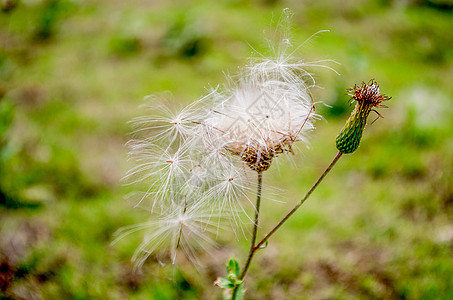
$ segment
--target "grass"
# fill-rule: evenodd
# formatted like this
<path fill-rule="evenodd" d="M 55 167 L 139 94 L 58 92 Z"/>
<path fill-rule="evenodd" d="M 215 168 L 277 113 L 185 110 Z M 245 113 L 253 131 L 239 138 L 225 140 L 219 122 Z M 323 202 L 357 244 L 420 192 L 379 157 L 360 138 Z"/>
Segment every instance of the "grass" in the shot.
<path fill-rule="evenodd" d="M 170 91 L 170 102 L 187 104 L 205 93 L 205 87 L 224 82 L 222 71 L 232 73 L 246 62 L 252 47 L 265 54 L 263 30 L 272 26 L 283 8 L 288 6 L 294 13 L 294 42 L 302 42 L 318 30 L 329 29 L 330 33 L 321 34 L 300 50 L 308 60 L 330 58 L 342 63 L 335 67 L 342 76 L 314 68 L 317 81 L 323 88 L 315 90 L 315 97 L 333 107 L 318 107 L 325 120 L 319 121 L 309 149 L 302 149 L 295 157 L 295 168 L 284 162 L 264 176 L 264 183 L 284 189 L 286 204 L 264 201 L 260 232 L 270 229 L 306 191 L 336 153 L 334 140 L 351 110 L 343 91 L 355 83 L 375 78 L 386 94 L 393 96 L 388 109 L 379 111 L 386 117 L 366 128 L 362 144 L 356 153 L 343 158 L 301 211 L 273 237 L 268 248 L 259 252 L 247 278 L 247 299 L 448 299 L 453 297 L 453 236 L 452 141 L 453 51 L 451 7 L 441 1 L 414 1 L 406 4 L 388 1 L 350 2 L 336 1 L 309 1 L 303 4 L 295 1 L 206 1 L 161 3 L 157 1 L 98 1 L 85 3 L 65 0 L 21 1 L 2 1 L 0 23 L 0 298 L 8 299 L 220 299 L 220 293 L 211 283 L 224 273 L 224 263 L 231 255 L 243 262 L 248 246 L 245 239 L 225 236 L 213 256 L 202 255 L 205 267 L 196 269 L 183 259 L 180 265 L 161 267 L 156 259 L 149 259 L 142 272 L 134 272 L 130 259 L 141 238 L 133 235 L 112 246 L 113 234 L 120 227 L 145 221 L 145 214 L 132 208 L 123 198 L 131 188 L 121 186 L 120 179 L 129 166 L 123 146 L 130 130 L 127 120 L 142 115 L 143 96 Z"/>

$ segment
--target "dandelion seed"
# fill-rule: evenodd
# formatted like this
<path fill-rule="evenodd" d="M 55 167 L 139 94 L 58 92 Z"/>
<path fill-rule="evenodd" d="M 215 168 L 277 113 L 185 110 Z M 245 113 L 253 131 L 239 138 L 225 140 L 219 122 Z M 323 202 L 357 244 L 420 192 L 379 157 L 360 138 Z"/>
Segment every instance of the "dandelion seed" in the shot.
<path fill-rule="evenodd" d="M 195 201 L 184 199 L 174 199 L 165 211 L 147 222 L 123 228 L 116 233 L 116 238 L 113 242 L 114 244 L 126 236 L 139 231 L 144 231 L 144 237 L 142 242 L 135 252 L 132 259 L 139 269 L 151 254 L 155 254 L 163 259 L 169 253 L 173 264 L 175 262 L 178 250 L 181 250 L 193 263 L 199 263 L 196 258 L 196 252 L 200 250 L 207 250 L 216 244 L 208 235 L 215 233 L 217 224 L 211 220 L 213 216 L 218 216 Z"/>
<path fill-rule="evenodd" d="M 199 109 L 197 109 L 203 102 L 206 98 L 202 98 L 187 106 L 178 112 L 176 113 L 160 103 L 156 103 L 155 97 L 151 96 L 147 97 L 150 104 L 144 107 L 153 113 L 152 115 L 142 117 L 134 118 L 131 122 L 136 129 L 131 134 L 144 136 L 143 141 L 151 144 L 160 145 L 165 144 L 167 149 L 176 144 L 177 146 L 187 141 L 188 137 L 192 136 L 194 132 L 194 129 L 199 122 Z"/>
<path fill-rule="evenodd" d="M 253 204 L 249 198 L 249 193 L 253 190 L 252 185 L 244 172 L 234 167 L 231 167 L 227 169 L 222 169 L 220 173 L 215 175 L 212 179 L 212 184 L 206 192 L 204 197 L 209 198 L 220 213 L 225 212 L 232 213 L 235 221 L 238 226 L 240 223 L 239 221 L 240 217 L 239 212 L 245 212 L 242 202 L 246 199 L 252 206 Z"/>
<path fill-rule="evenodd" d="M 142 195 L 136 206 L 140 206 L 145 199 L 152 199 L 151 211 L 157 206 L 160 208 L 168 203 L 164 201 L 167 197 L 178 193 L 179 186 L 184 182 L 190 168 L 193 164 L 192 160 L 187 154 L 188 149 L 180 148 L 172 154 L 169 150 L 165 150 L 147 142 L 139 141 L 132 141 L 129 145 L 131 149 L 130 155 L 135 158 L 138 165 L 130 170 L 123 179 L 129 184 L 148 183 L 146 190 Z"/>

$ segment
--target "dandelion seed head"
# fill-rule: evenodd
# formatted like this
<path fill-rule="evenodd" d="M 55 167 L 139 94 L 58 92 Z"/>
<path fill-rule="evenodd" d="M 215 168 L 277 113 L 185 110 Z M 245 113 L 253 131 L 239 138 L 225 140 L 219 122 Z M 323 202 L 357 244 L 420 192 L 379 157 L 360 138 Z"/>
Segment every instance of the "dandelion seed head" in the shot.
<path fill-rule="evenodd" d="M 302 140 L 304 134 L 313 129 L 314 109 L 313 101 L 307 88 L 298 76 L 297 83 L 285 81 L 283 77 L 279 80 L 265 76 L 258 77 L 248 76 L 249 69 L 242 80 L 234 86 L 227 89 L 225 93 L 218 98 L 217 104 L 204 121 L 207 128 L 212 129 L 210 137 L 215 139 L 219 145 L 219 149 L 225 149 L 238 156 L 254 171 L 261 172 L 269 169 L 273 159 L 279 153 L 292 152 L 291 146 L 294 142 Z M 213 94 L 214 98 L 219 94 Z"/>
<path fill-rule="evenodd" d="M 250 180 L 250 174 L 263 172 L 269 169 L 280 154 L 294 154 L 295 142 L 305 142 L 307 134 L 314 129 L 314 122 L 317 116 L 314 111 L 315 105 L 310 89 L 316 84 L 308 68 L 322 65 L 328 61 L 306 62 L 295 58 L 294 54 L 299 47 L 294 48 L 287 34 L 291 14 L 285 9 L 282 18 L 285 32 L 277 44 L 271 43 L 272 57 L 262 56 L 251 59 L 247 65 L 239 70 L 239 74 L 234 77 L 227 76 L 227 85 L 215 88 L 195 102 L 176 112 L 154 102 L 150 105 L 151 115 L 134 119 L 134 138 L 128 143 L 130 159 L 136 163 L 125 176 L 126 183 L 140 185 L 138 204 L 150 212 L 151 221 L 126 228 L 121 232 L 119 238 L 137 231 L 143 231 L 143 240 L 133 257 L 139 267 L 151 254 L 170 253 L 171 261 L 175 261 L 177 252 L 183 252 L 189 260 L 196 261 L 197 250 L 205 250 L 214 244 L 212 235 L 218 235 L 224 219 L 229 219 L 233 227 L 240 227 L 246 215 L 247 207 L 254 206 L 249 198 L 254 187 Z"/>

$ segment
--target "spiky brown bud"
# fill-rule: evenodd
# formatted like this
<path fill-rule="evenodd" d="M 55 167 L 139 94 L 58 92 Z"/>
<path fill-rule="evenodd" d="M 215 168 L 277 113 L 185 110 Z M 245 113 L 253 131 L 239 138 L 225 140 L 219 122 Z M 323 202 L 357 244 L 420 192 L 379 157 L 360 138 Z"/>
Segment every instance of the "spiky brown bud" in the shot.
<path fill-rule="evenodd" d="M 382 102 L 392 99 L 380 93 L 379 86 L 374 80 L 371 80 L 367 83 L 363 82 L 360 86 L 355 85 L 353 88 L 349 89 L 349 93 L 348 93 L 356 104 L 354 110 L 340 133 L 337 137 L 336 142 L 337 149 L 341 152 L 346 154 L 354 152 L 358 148 L 369 113 L 373 110 L 374 107 L 383 107 Z"/>

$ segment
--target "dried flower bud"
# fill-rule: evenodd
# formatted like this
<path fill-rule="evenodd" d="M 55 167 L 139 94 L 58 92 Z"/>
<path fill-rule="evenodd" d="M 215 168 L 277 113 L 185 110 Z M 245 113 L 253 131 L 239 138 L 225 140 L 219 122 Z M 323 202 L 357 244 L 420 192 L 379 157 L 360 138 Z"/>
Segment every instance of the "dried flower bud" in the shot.
<path fill-rule="evenodd" d="M 247 150 L 242 152 L 241 159 L 253 170 L 260 173 L 269 169 L 272 163 L 272 161 L 276 153 L 274 149 L 268 149 L 264 147 L 263 149 L 256 149 L 251 147 L 246 149 Z"/>
<path fill-rule="evenodd" d="M 378 84 L 373 79 L 368 83 L 362 82 L 361 86 L 356 85 L 350 89 L 348 95 L 351 95 L 352 101 L 356 101 L 356 105 L 352 113 L 341 132 L 337 137 L 336 142 L 337 149 L 341 152 L 346 154 L 354 152 L 358 148 L 369 113 L 373 110 L 374 107 L 382 107 L 382 102 L 390 100 L 391 98 L 380 93 Z M 381 118 L 382 116 L 378 113 Z"/>

